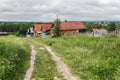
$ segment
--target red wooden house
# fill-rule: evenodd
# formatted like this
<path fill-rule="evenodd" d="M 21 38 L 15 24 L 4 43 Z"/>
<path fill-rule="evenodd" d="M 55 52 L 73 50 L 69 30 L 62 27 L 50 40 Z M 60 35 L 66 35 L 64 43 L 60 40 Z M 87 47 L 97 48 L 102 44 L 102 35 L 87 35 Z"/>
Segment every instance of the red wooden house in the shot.
<path fill-rule="evenodd" d="M 50 31 L 51 25 L 53 24 L 34 24 L 34 28 L 33 26 L 34 31 L 34 35 L 39 37 L 43 34 L 45 34 Z"/>
<path fill-rule="evenodd" d="M 63 21 L 65 22 L 61 22 L 60 27 L 60 34 L 63 35 L 78 35 L 78 34 L 86 32 L 86 26 L 81 22 L 73 22 Z M 54 25 L 53 23 L 52 28 Z M 51 32 L 53 32 L 52 30 Z"/>

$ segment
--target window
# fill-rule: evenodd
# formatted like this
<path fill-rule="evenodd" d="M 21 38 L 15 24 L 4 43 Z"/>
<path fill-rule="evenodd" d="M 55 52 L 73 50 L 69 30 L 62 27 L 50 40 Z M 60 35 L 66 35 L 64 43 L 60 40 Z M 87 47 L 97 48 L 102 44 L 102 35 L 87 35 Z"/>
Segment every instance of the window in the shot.
<path fill-rule="evenodd" d="M 61 34 L 64 35 L 64 33 Z"/>

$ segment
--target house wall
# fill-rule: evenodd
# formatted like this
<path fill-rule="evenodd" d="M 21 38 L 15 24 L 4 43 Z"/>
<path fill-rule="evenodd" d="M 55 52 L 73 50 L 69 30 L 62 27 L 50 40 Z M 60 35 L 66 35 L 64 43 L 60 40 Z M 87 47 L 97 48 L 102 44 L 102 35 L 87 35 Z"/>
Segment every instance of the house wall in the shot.
<path fill-rule="evenodd" d="M 36 33 L 35 31 L 35 36 L 38 37 L 42 36 L 41 35 L 40 33 Z"/>
<path fill-rule="evenodd" d="M 84 30 L 60 30 L 60 35 L 63 36 L 68 36 L 77 35 L 86 31 L 86 29 L 82 29 Z M 50 31 L 51 36 L 55 35 L 54 34 L 54 30 L 56 29 L 51 28 Z"/>
<path fill-rule="evenodd" d="M 62 30 L 61 29 L 60 34 L 64 36 L 77 35 L 79 34 L 79 31 L 77 30 Z"/>

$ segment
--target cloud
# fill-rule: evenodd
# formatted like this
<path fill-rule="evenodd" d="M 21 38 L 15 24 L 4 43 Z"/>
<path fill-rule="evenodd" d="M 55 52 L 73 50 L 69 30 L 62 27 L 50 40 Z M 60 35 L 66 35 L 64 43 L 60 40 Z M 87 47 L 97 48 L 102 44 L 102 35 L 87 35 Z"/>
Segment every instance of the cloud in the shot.
<path fill-rule="evenodd" d="M 120 3 L 120 1 L 118 0 L 100 0 L 98 1 L 102 4 L 111 4 L 116 3 L 114 4 L 119 3 Z"/>
<path fill-rule="evenodd" d="M 102 19 L 107 20 L 113 20 L 115 19 L 120 20 L 120 1 L 118 0 L 84 0 L 0 0 L 1 5 L 0 6 L 0 21 L 34 21 L 54 21 L 55 18 L 58 13 L 61 20 L 66 20 L 66 19 L 71 21 L 80 20 L 98 20 Z"/>

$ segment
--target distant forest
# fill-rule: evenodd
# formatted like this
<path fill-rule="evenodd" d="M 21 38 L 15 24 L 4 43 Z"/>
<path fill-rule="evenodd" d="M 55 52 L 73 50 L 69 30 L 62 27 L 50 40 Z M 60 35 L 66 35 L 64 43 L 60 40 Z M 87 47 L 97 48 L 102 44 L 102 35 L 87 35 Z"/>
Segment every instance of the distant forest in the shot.
<path fill-rule="evenodd" d="M 17 23 L 13 22 L 1 22 L 0 25 L 0 32 L 17 32 L 22 28 L 26 29 L 34 25 L 32 24 L 34 23 L 25 23 L 15 22 Z"/>

